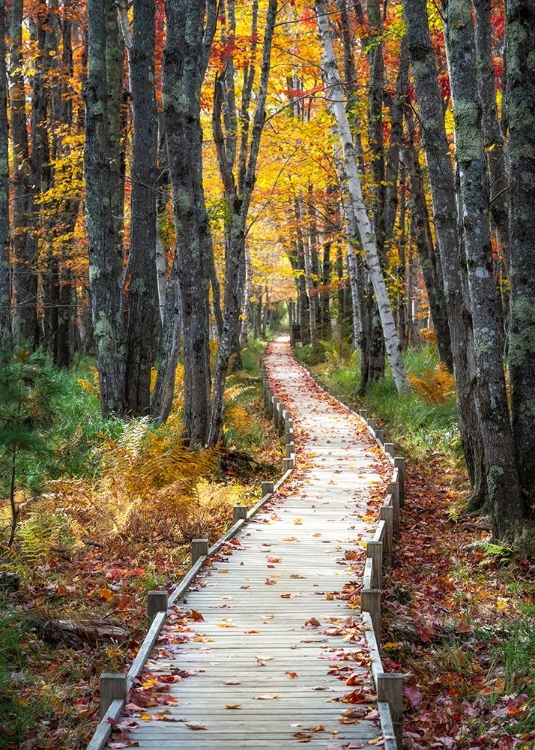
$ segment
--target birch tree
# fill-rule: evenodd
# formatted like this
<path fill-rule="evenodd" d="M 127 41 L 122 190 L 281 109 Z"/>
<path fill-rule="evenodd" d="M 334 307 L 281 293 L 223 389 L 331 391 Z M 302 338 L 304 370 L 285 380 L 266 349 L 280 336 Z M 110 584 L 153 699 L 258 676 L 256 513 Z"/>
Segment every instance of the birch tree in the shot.
<path fill-rule="evenodd" d="M 323 69 L 326 87 L 326 96 L 333 111 L 342 142 L 345 169 L 347 176 L 350 197 L 362 244 L 365 253 L 367 266 L 379 310 L 385 346 L 391 369 L 398 391 L 406 390 L 410 387 L 402 357 L 401 348 L 380 262 L 373 228 L 364 202 L 354 146 L 345 107 L 344 93 L 334 52 L 326 4 L 323 0 L 316 0 L 317 22 L 323 50 Z"/>

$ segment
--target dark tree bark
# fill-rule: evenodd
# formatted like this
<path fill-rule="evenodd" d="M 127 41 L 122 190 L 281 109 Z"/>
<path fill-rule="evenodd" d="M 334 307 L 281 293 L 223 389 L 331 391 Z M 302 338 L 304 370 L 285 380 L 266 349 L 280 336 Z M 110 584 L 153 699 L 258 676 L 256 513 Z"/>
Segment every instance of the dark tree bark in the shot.
<path fill-rule="evenodd" d="M 203 447 L 208 439 L 210 408 L 209 295 L 210 273 L 210 256 L 213 251 L 202 181 L 202 130 L 200 120 L 200 94 L 216 24 L 216 0 L 174 0 L 166 4 L 167 34 L 163 63 L 164 115 L 177 235 L 178 276 L 180 281 L 184 342 L 184 407 L 183 416 L 185 437 L 194 448 Z"/>
<path fill-rule="evenodd" d="M 491 0 L 473 0 L 476 21 L 475 40 L 477 59 L 478 87 L 482 111 L 481 122 L 489 176 L 489 202 L 492 216 L 497 228 L 507 271 L 508 269 L 509 243 L 509 224 L 508 207 L 509 197 L 506 150 L 505 142 L 500 125 L 497 106 L 495 76 L 493 60 L 491 13 Z"/>
<path fill-rule="evenodd" d="M 89 246 L 89 274 L 93 324 L 100 381 L 101 404 L 103 415 L 122 414 L 124 409 L 124 347 L 123 314 L 121 285 L 122 265 L 121 239 L 118 233 L 117 204 L 116 200 L 118 172 L 116 165 L 119 158 L 116 141 L 118 111 L 108 85 L 108 70 L 110 38 L 109 33 L 110 5 L 115 10 L 112 0 L 88 0 L 89 56 L 88 76 L 84 89 L 86 108 L 86 139 L 84 157 L 86 184 L 86 221 Z"/>
<path fill-rule="evenodd" d="M 471 0 L 447 0 L 446 7 L 446 44 L 451 87 L 455 128 L 456 158 L 459 171 L 460 193 L 460 209 L 473 325 L 474 353 L 476 366 L 475 395 L 483 448 L 484 466 L 487 483 L 487 499 L 491 510 L 494 538 L 513 545 L 519 541 L 523 530 L 523 505 L 520 492 L 508 407 L 502 358 L 501 333 L 503 326 L 500 303 L 492 270 L 492 253 L 489 226 L 488 181 L 481 123 L 481 110 L 478 96 L 474 31 Z"/>
<path fill-rule="evenodd" d="M 221 83 L 217 86 L 214 104 L 213 129 L 218 156 L 218 161 L 231 216 L 226 245 L 225 284 L 223 330 L 219 346 L 214 379 L 213 400 L 208 444 L 215 445 L 220 441 L 224 416 L 224 387 L 231 355 L 239 342 L 240 318 L 245 282 L 245 247 L 247 218 L 255 182 L 258 155 L 265 116 L 265 107 L 271 59 L 271 48 L 277 10 L 277 0 L 269 0 L 266 16 L 258 92 L 250 137 L 247 128 L 242 125 L 236 178 L 233 171 L 231 157 L 227 152 L 221 123 L 222 89 Z M 254 72 L 252 70 L 242 100 L 241 116 L 242 122 L 249 108 L 247 99 L 251 96 Z"/>
<path fill-rule="evenodd" d="M 0 365 L 6 362 L 12 349 L 12 322 L 9 245 L 10 238 L 9 207 L 10 184 L 9 177 L 9 158 L 8 151 L 9 127 L 7 109 L 8 86 L 7 77 L 6 50 L 6 0 L 0 0 Z"/>
<path fill-rule="evenodd" d="M 14 257 L 13 280 L 15 303 L 14 326 L 15 339 L 19 343 L 23 340 L 34 346 L 38 345 L 39 335 L 37 312 L 37 281 L 35 257 L 28 257 L 29 246 L 27 242 L 28 227 L 29 163 L 29 151 L 26 114 L 25 85 L 22 58 L 23 0 L 13 0 L 11 10 L 10 90 L 11 135 L 13 142 L 13 239 Z"/>
<path fill-rule="evenodd" d="M 472 485 L 471 504 L 474 509 L 484 503 L 486 495 L 486 479 L 483 468 L 481 437 L 473 389 L 475 370 L 473 355 L 473 338 L 470 313 L 465 304 L 458 232 L 458 219 L 454 176 L 450 156 L 444 121 L 443 104 L 437 80 L 436 64 L 429 29 L 426 0 L 403 0 L 402 3 L 417 99 L 422 140 L 427 162 L 432 199 L 436 238 L 444 279 L 444 287 L 452 347 L 459 415 L 459 427 L 466 461 Z"/>
<path fill-rule="evenodd" d="M 535 235 L 535 38 L 535 8 L 532 0 L 508 0 L 506 23 L 507 55 L 507 109 L 511 173 L 510 178 L 510 246 L 511 268 L 511 327 L 508 350 L 511 387 L 512 422 L 521 490 L 533 507 L 535 496 L 535 421 L 535 306 L 533 294 L 535 287 L 535 262 L 533 250 Z"/>
<path fill-rule="evenodd" d="M 133 35 L 130 59 L 130 70 L 133 111 L 133 140 L 132 171 L 131 244 L 128 265 L 128 320 L 126 342 L 125 405 L 127 413 L 135 415 L 144 415 L 150 412 L 150 395 L 151 371 L 154 360 L 158 302 L 157 297 L 156 260 L 158 116 L 155 89 L 154 55 L 155 51 L 155 0 L 134 0 Z"/>
<path fill-rule="evenodd" d="M 424 180 L 414 142 L 414 120 L 409 111 L 407 119 L 408 129 L 408 143 L 404 153 L 404 157 L 410 178 L 411 194 L 411 210 L 413 226 L 413 232 L 422 270 L 432 318 L 434 324 L 438 350 L 440 359 L 450 371 L 453 371 L 453 362 L 442 272 L 440 264 L 440 259 L 435 251 L 428 209 L 425 194 Z"/>

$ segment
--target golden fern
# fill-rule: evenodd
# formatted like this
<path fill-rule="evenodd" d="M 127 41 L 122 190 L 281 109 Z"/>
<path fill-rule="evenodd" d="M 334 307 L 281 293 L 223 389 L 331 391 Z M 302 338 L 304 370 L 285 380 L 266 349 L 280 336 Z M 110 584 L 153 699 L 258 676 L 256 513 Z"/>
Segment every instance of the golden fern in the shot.
<path fill-rule="evenodd" d="M 455 393 L 455 382 L 453 374 L 449 372 L 443 363 L 439 363 L 434 370 L 428 369 L 424 370 L 421 379 L 413 375 L 409 375 L 409 379 L 412 385 L 422 396 L 428 404 L 439 405 L 444 404 L 447 399 Z"/>

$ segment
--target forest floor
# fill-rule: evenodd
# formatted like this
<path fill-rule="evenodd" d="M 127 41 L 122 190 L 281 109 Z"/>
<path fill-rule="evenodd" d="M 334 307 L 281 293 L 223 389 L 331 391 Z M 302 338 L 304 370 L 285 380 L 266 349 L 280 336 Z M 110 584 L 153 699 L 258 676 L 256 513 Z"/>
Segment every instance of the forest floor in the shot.
<path fill-rule="evenodd" d="M 491 544 L 488 518 L 463 515 L 467 479 L 450 449 L 450 431 L 440 433 L 435 412 L 421 422 L 430 443 L 419 450 L 413 438 L 402 406 L 391 393 L 384 398 L 386 434 L 407 461 L 406 503 L 391 569 L 385 579 L 383 658 L 386 668 L 405 673 L 405 746 L 407 750 L 430 748 L 499 750 L 535 748 L 535 562 Z M 62 517 L 68 517 L 80 543 L 69 547 L 60 533 L 50 536 L 45 550 L 29 532 L 24 540 L 35 545 L 31 555 L 21 559 L 17 544 L 0 569 L 16 575 L 0 578 L 0 750 L 83 750 L 97 721 L 98 707 L 95 697 L 99 672 L 124 669 L 131 661 L 145 632 L 145 593 L 150 589 L 175 586 L 188 566 L 188 545 L 170 535 L 165 527 L 143 529 L 150 519 L 137 508 L 130 508 L 130 525 L 102 533 L 112 518 L 108 510 L 122 501 L 110 477 L 104 493 L 107 504 L 99 506 L 84 480 L 71 480 L 40 500 Z M 231 447 L 240 429 L 255 427 L 262 439 L 250 453 L 262 468 L 251 470 L 238 451 L 226 459 L 207 504 L 194 503 L 195 514 L 188 516 L 190 536 L 203 525 L 213 541 L 228 522 L 236 498 L 251 505 L 258 499 L 258 481 L 273 478 L 282 462 L 282 446 L 269 421 L 261 416 L 259 384 L 252 378 L 234 386 L 233 399 L 241 391 L 254 392 L 248 405 L 236 405 L 229 442 Z M 330 385 L 339 388 L 340 366 L 336 363 L 337 376 Z M 326 368 L 319 368 L 321 378 L 330 379 Z M 107 470 L 116 482 L 113 465 Z M 381 419 L 381 403 L 374 414 Z M 206 481 L 202 481 L 202 494 L 206 495 Z M 131 461 L 125 452 L 122 464 Z M 367 407 L 375 408 L 372 396 Z"/>
<path fill-rule="evenodd" d="M 467 475 L 452 447 L 454 442 L 435 408 L 429 408 L 422 422 L 423 440 L 418 439 L 415 423 L 419 420 L 418 394 L 413 394 L 407 411 L 392 391 L 387 395 L 388 386 L 382 385 L 358 406 L 368 407 L 386 433 L 386 439 L 396 443 L 396 454 L 406 455 L 406 501 L 402 513 L 401 531 L 396 540 L 392 567 L 387 570 L 384 582 L 383 621 L 383 664 L 388 671 L 402 671 L 406 676 L 404 691 L 404 750 L 422 750 L 430 748 L 498 750 L 535 749 L 535 561 L 512 554 L 511 550 L 492 544 L 488 516 L 470 516 L 463 513 L 468 494 Z M 354 400 L 354 382 L 348 383 L 340 364 L 325 363 L 311 369 L 345 400 Z M 427 369 L 428 390 L 431 376 Z"/>

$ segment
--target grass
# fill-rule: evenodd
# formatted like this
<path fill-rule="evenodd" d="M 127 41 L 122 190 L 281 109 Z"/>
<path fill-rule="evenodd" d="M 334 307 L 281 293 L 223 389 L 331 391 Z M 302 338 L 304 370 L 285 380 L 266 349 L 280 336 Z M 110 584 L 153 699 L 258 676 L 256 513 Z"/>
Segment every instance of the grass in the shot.
<path fill-rule="evenodd" d="M 388 369 L 385 378 L 369 387 L 364 397 L 357 396 L 360 378 L 358 353 L 340 358 L 337 346 L 323 343 L 320 348 L 321 356 L 316 356 L 310 346 L 295 350 L 297 358 L 310 365 L 315 375 L 346 403 L 353 403 L 359 408 L 367 408 L 369 417 L 375 417 L 377 426 L 386 428 L 388 440 L 396 443 L 401 450 L 421 459 L 436 452 L 447 453 L 458 463 L 462 460 L 462 452 L 457 423 L 457 409 L 454 395 L 446 395 L 440 403 L 431 403 L 417 388 L 399 395 Z M 415 378 L 430 382 L 431 390 L 439 388 L 433 381 L 433 375 L 439 363 L 435 348 L 430 345 L 426 345 L 417 350 L 411 349 L 405 355 L 405 362 L 408 372 Z"/>

